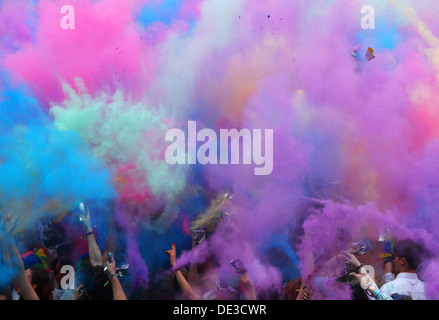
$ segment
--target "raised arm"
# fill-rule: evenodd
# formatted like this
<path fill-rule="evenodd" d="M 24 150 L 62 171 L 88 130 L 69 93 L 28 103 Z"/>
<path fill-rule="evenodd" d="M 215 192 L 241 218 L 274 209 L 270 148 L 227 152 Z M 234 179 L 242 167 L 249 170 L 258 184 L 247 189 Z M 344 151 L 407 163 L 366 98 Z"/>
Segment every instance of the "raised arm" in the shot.
<path fill-rule="evenodd" d="M 185 297 L 190 300 L 198 300 L 202 297 L 196 293 L 188 282 L 185 278 L 180 270 L 176 270 L 174 273 L 178 283 Z M 174 243 L 172 245 L 172 249 L 166 251 L 170 259 L 170 263 L 172 267 L 174 267 L 176 263 L 176 247 Z"/>
<path fill-rule="evenodd" d="M 113 300 L 127 300 L 127 298 L 119 280 L 117 276 L 116 275 L 116 261 L 114 257 L 111 263 L 107 260 L 106 263 L 107 268 L 106 271 L 109 275 L 111 279 L 111 283 L 113 292 Z"/>
<path fill-rule="evenodd" d="M 246 272 L 245 272 L 241 275 L 240 280 L 240 285 L 244 290 L 243 289 L 244 296 L 246 300 L 257 300 L 257 298 L 254 286 L 252 281 Z"/>
<path fill-rule="evenodd" d="M 1 240 L 2 246 L 4 263 L 13 269 L 17 270 L 17 274 L 11 281 L 12 285 L 19 288 L 22 296 L 24 300 L 39 300 L 39 298 L 26 276 L 25 271 L 24 264 L 21 256 L 16 245 L 15 240 L 13 236 L 13 231 L 15 227 L 16 223 L 16 216 L 9 215 L 2 217 L 0 231 L 2 236 Z"/>
<path fill-rule="evenodd" d="M 345 263 L 347 263 L 354 267 L 358 272 L 359 273 L 365 273 L 364 265 L 359 261 L 355 255 L 348 251 L 341 251 L 340 255 L 345 261 Z"/>
<path fill-rule="evenodd" d="M 384 262 L 384 270 L 383 279 L 385 283 L 389 282 L 394 280 L 395 278 L 393 274 L 393 259 L 385 259 Z"/>
<path fill-rule="evenodd" d="M 80 214 L 80 218 L 82 222 L 88 243 L 90 262 L 92 266 L 103 266 L 103 259 L 102 254 L 97 244 L 93 231 L 91 222 L 90 213 L 88 208 L 86 205 L 84 212 Z"/>
<path fill-rule="evenodd" d="M 12 281 L 12 284 L 20 289 L 21 294 L 24 300 L 39 300 L 39 298 L 26 276 L 25 271 L 24 264 L 15 242 L 14 238 L 10 238 L 7 245 L 3 248 L 5 256 L 7 256 L 12 265 L 17 269 L 18 273 Z"/>

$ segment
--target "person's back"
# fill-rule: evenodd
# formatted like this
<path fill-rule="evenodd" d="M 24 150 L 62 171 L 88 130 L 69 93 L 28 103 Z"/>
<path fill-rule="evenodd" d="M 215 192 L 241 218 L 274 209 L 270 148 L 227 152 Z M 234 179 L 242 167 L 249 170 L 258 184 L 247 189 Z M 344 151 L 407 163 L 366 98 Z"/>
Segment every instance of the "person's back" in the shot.
<path fill-rule="evenodd" d="M 390 296 L 396 293 L 401 295 L 405 295 L 409 296 L 414 300 L 426 300 L 425 291 L 425 283 L 419 280 L 416 273 L 400 272 L 394 280 L 383 285 L 380 289 L 384 294 Z"/>
<path fill-rule="evenodd" d="M 383 285 L 380 289 L 383 293 L 389 296 L 396 294 L 408 296 L 415 300 L 426 300 L 425 289 L 425 284 L 418 277 L 416 270 L 422 261 L 424 254 L 424 248 L 419 244 L 411 240 L 402 240 L 394 244 L 393 253 L 394 257 L 393 266 L 394 273 L 397 275 L 395 279 Z"/>

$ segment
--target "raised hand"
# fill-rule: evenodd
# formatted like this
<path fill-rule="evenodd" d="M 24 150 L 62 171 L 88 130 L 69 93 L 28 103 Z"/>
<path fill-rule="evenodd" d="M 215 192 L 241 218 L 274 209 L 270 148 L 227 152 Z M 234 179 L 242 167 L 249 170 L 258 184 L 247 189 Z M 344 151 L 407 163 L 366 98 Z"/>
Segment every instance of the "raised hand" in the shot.
<path fill-rule="evenodd" d="M 109 258 L 109 253 L 110 252 L 106 251 L 103 256 L 103 257 L 105 264 L 105 270 L 109 275 L 113 275 L 116 274 L 116 260 L 113 254 L 112 261 L 109 261 L 108 256 Z"/>
<path fill-rule="evenodd" d="M 172 244 L 172 248 L 171 250 L 167 250 L 166 252 L 168 255 L 170 259 L 170 263 L 173 267 L 176 263 L 176 246 L 173 242 Z"/>
<path fill-rule="evenodd" d="M 86 232 L 92 232 L 92 226 L 91 222 L 89 209 L 88 206 L 85 205 L 81 203 L 80 205 L 80 221 L 81 221 Z M 82 205 L 83 207 L 82 209 L 81 207 Z"/>
<path fill-rule="evenodd" d="M 244 288 L 244 293 L 248 300 L 256 300 L 256 295 L 254 285 L 252 281 L 245 271 L 241 276 L 240 279 L 240 283 L 239 283 L 242 288 Z"/>
<path fill-rule="evenodd" d="M 85 286 L 82 284 L 76 288 L 73 296 L 72 300 L 79 300 L 82 296 L 84 293 Z"/>
<path fill-rule="evenodd" d="M 340 257 L 345 260 L 345 262 L 350 264 L 356 267 L 359 267 L 361 264 L 358 259 L 357 259 L 355 255 L 348 251 L 341 251 L 340 253 Z"/>
<path fill-rule="evenodd" d="M 17 214 L 15 209 L 12 205 L 8 205 L 8 206 L 2 213 L 2 227 L 6 233 L 11 234 L 13 233 L 13 231 L 17 225 L 18 219 L 19 221 L 20 216 L 21 215 Z"/>

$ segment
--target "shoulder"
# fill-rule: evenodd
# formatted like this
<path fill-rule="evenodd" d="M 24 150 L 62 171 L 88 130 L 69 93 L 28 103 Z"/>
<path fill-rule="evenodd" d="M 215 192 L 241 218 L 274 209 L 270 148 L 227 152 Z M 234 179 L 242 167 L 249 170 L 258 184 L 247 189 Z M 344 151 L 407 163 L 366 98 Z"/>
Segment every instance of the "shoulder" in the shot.
<path fill-rule="evenodd" d="M 398 282 L 397 280 L 393 280 L 393 281 L 388 282 L 384 284 L 380 287 L 380 291 L 382 291 L 384 293 L 389 295 L 395 291 L 395 284 L 396 286 Z"/>

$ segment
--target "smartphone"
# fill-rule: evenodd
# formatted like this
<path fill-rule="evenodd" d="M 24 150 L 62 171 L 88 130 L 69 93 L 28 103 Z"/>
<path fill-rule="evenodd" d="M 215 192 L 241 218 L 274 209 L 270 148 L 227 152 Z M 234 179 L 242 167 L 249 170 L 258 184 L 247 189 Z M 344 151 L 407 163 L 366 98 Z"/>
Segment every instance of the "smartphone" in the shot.
<path fill-rule="evenodd" d="M 195 247 L 199 245 L 203 242 L 206 237 L 206 233 L 205 230 L 194 230 L 192 233 L 192 247 Z"/>
<path fill-rule="evenodd" d="M 80 204 L 74 204 L 73 207 L 72 212 L 78 216 L 80 222 L 83 222 L 82 215 L 85 215 L 85 204 L 82 202 L 78 203 Z"/>
<path fill-rule="evenodd" d="M 238 257 L 230 262 L 231 264 L 234 268 L 238 274 L 242 274 L 248 271 L 247 270 L 247 269 L 243 263 Z"/>
<path fill-rule="evenodd" d="M 361 255 L 374 249 L 375 249 L 375 246 L 371 239 L 370 240 L 369 236 L 367 236 L 365 237 L 354 243 L 353 242 L 353 247 L 355 250 L 359 250 L 357 254 Z"/>
<path fill-rule="evenodd" d="M 226 192 L 225 197 L 227 199 L 233 199 L 234 195 L 234 190 L 235 189 L 231 188 Z"/>
<path fill-rule="evenodd" d="M 108 252 L 108 255 L 107 260 L 109 264 L 113 264 L 114 260 L 114 253 L 112 252 Z"/>

